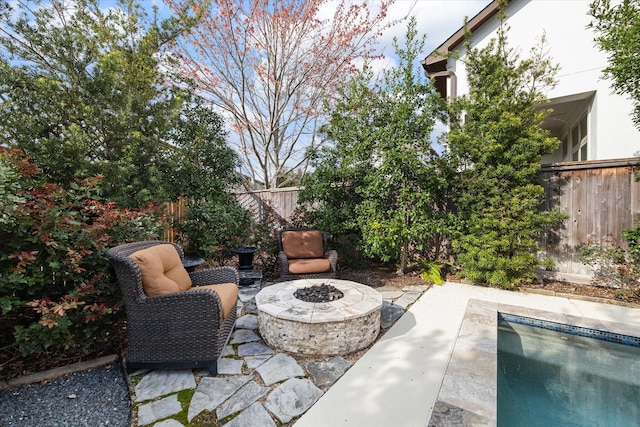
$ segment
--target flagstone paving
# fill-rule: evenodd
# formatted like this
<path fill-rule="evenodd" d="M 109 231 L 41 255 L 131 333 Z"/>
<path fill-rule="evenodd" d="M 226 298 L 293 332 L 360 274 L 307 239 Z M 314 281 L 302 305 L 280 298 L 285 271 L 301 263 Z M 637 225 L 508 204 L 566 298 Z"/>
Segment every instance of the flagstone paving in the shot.
<path fill-rule="evenodd" d="M 217 377 L 211 377 L 206 370 L 150 371 L 136 372 L 129 377 L 131 384 L 136 384 L 133 389 L 134 413 L 138 426 L 171 427 L 197 426 L 202 424 L 229 427 L 258 426 L 264 427 L 292 425 L 298 417 L 304 413 L 353 365 L 342 356 L 297 357 L 269 347 L 263 342 L 259 334 L 255 296 L 261 288 L 257 285 L 240 288 L 238 310 L 239 316 L 229 343 L 222 352 Z M 378 288 L 384 299 L 381 311 L 382 334 L 429 288 L 423 285 L 415 285 L 401 289 L 389 287 Z"/>

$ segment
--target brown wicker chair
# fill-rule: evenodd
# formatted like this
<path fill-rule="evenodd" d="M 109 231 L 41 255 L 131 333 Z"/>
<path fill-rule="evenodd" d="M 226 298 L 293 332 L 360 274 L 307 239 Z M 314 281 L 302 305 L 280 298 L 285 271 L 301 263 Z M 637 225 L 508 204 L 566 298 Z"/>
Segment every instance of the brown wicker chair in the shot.
<path fill-rule="evenodd" d="M 337 268 L 338 256 L 336 250 L 328 250 L 328 233 L 318 230 L 294 229 L 288 229 L 278 232 L 277 239 L 279 247 L 279 256 L 281 267 L 281 279 L 286 280 L 321 278 L 337 278 Z"/>
<path fill-rule="evenodd" d="M 121 245 L 110 249 L 105 253 L 114 268 L 124 296 L 127 318 L 128 345 L 126 359 L 126 367 L 128 372 L 143 368 L 158 369 L 174 369 L 207 368 L 212 375 L 217 375 L 218 359 L 229 338 L 235 323 L 236 317 L 237 289 L 230 312 L 224 318 L 221 297 L 211 289 L 198 289 L 197 286 L 225 283 L 232 283 L 237 286 L 239 279 L 238 272 L 230 267 L 211 268 L 188 273 L 193 287 L 186 291 L 154 296 L 147 296 L 143 288 L 142 273 L 136 262 L 129 256 L 135 252 L 169 242 L 155 241 L 145 241 Z M 182 248 L 173 244 L 181 260 L 185 257 Z M 223 296 L 231 300 L 233 293 Z M 224 301 L 228 308 L 231 301 Z M 227 289 L 234 289 L 227 284 Z"/>

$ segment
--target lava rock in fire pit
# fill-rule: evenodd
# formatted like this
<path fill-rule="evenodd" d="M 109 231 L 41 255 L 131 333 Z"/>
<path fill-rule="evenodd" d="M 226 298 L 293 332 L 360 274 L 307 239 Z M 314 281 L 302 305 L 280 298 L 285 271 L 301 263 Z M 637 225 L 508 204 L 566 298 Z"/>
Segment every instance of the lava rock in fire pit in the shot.
<path fill-rule="evenodd" d="M 335 301 L 343 297 L 344 293 L 332 285 L 321 284 L 295 290 L 294 295 L 296 298 L 306 302 L 311 302 L 315 303 Z"/>

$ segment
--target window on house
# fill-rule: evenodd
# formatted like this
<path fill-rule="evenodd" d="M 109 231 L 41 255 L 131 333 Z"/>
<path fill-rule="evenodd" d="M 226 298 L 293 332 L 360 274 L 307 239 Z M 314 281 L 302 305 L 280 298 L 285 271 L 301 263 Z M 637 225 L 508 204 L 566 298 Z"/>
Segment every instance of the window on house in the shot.
<path fill-rule="evenodd" d="M 585 114 L 573 127 L 570 132 L 571 150 L 571 161 L 587 161 L 588 149 L 587 115 Z M 563 145 L 563 157 L 567 157 Z"/>

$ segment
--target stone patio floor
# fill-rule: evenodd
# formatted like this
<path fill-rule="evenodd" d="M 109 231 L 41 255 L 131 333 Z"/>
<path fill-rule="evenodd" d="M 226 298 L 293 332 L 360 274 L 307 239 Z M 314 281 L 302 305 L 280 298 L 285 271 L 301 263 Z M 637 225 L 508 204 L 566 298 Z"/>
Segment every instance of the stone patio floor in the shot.
<path fill-rule="evenodd" d="M 210 425 L 227 427 L 256 426 L 262 427 L 291 425 L 313 405 L 352 365 L 348 356 L 297 356 L 268 347 L 259 335 L 255 296 L 261 289 L 259 284 L 240 288 L 238 315 L 235 330 L 220 359 L 218 376 L 211 378 L 206 370 L 200 371 L 183 370 L 171 371 L 138 371 L 129 376 L 133 405 L 133 425 L 167 427 Z M 428 288 L 422 284 L 403 288 L 387 287 L 375 288 L 384 297 L 381 312 L 381 334 L 385 333 Z"/>

